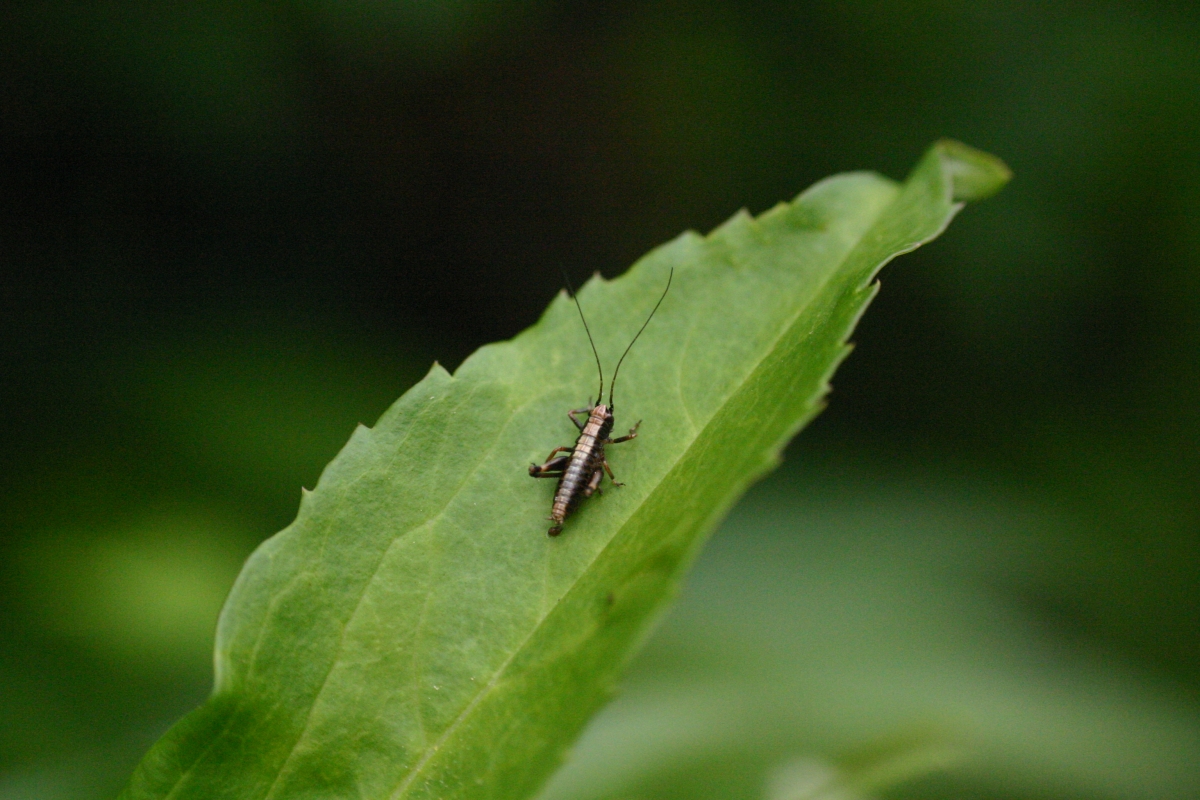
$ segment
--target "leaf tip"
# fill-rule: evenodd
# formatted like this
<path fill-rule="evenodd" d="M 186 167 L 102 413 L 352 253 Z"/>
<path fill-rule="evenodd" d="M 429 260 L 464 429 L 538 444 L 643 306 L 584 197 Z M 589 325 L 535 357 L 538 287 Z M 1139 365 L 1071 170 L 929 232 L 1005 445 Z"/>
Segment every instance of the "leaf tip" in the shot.
<path fill-rule="evenodd" d="M 971 202 L 985 199 L 999 192 L 1012 178 L 1012 171 L 1002 160 L 995 156 L 952 139 L 940 139 L 934 147 L 952 183 L 952 199 L 957 202 Z"/>

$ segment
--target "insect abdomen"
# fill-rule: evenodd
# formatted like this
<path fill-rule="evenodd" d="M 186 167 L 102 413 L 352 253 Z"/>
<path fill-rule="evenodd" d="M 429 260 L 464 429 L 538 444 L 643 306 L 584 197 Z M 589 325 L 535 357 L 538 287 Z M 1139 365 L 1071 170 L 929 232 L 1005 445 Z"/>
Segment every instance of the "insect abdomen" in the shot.
<path fill-rule="evenodd" d="M 551 530 L 552 536 L 584 497 L 584 489 L 595 471 L 600 468 L 603 460 L 603 443 L 608 434 L 607 428 L 611 428 L 611 417 L 606 406 L 598 405 L 592 411 L 577 440 L 567 468 L 560 479 L 553 502 L 551 518 L 556 524 Z"/>

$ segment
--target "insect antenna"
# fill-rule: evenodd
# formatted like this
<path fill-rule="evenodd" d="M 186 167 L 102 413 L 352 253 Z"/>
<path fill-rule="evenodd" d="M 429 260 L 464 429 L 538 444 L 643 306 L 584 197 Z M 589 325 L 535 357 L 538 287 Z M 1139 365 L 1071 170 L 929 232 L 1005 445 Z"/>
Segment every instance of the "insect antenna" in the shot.
<path fill-rule="evenodd" d="M 603 386 L 604 382 L 601 362 L 589 329 L 577 295 L 564 269 L 563 276 L 569 295 L 574 301 L 582 321 L 596 360 L 599 376 L 600 383 L 597 395 L 596 405 L 599 405 L 603 394 Z"/>
<path fill-rule="evenodd" d="M 617 375 L 621 364 L 633 345 L 643 332 L 665 298 L 670 287 L 673 276 L 673 265 L 669 272 L 668 280 L 663 292 L 658 301 L 641 327 L 622 355 L 614 371 L 612 381 L 610 384 L 609 405 L 610 410 L 614 408 L 613 396 Z"/>

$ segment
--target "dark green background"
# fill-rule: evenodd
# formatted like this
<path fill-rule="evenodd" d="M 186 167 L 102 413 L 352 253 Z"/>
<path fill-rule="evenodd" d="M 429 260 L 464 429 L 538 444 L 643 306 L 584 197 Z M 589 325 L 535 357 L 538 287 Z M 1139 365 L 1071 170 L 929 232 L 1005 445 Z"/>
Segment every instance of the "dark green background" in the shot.
<path fill-rule="evenodd" d="M 900 179 L 933 139 L 949 135 L 1004 157 L 1016 175 L 1002 195 L 965 211 L 942 240 L 889 268 L 824 415 L 790 448 L 784 470 L 750 504 L 818 491 L 870 494 L 875 483 L 918 497 L 948 480 L 1019 510 L 1051 567 L 1028 565 L 988 589 L 1054 638 L 1131 667 L 1196 707 L 1200 681 L 1200 15 L 1190 3 L 614 3 L 462 2 L 439 4 L 297 0 L 232 4 L 44 3 L 0 11 L 0 398 L 0 797 L 100 797 L 114 792 L 148 743 L 207 692 L 214 615 L 244 556 L 292 518 L 299 498 L 359 422 L 369 424 L 436 359 L 452 368 L 477 347 L 531 325 L 568 273 L 617 275 L 642 253 L 688 227 L 706 231 L 744 205 L 756 214 L 830 173 L 870 167 Z"/>

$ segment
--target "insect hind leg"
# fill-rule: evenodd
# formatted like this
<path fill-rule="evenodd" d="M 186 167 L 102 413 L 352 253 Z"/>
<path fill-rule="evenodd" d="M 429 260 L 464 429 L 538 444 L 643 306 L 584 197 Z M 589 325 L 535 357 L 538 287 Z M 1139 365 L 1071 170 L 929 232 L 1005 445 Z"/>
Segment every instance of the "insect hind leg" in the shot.
<path fill-rule="evenodd" d="M 603 478 L 604 471 L 600 469 L 596 469 L 592 474 L 583 490 L 584 497 L 589 497 L 595 494 L 602 494 L 600 484 Z"/>
<path fill-rule="evenodd" d="M 621 487 L 626 484 L 617 481 L 606 459 L 602 461 L 603 471 L 607 473 L 612 482 L 615 487 Z M 597 470 L 597 474 L 599 474 L 601 470 Z"/>
<path fill-rule="evenodd" d="M 539 478 L 557 478 L 569 464 L 570 456 L 561 456 L 557 458 L 550 458 L 543 464 L 539 465 L 535 463 L 530 465 L 529 469 L 529 473 L 532 477 Z"/>

